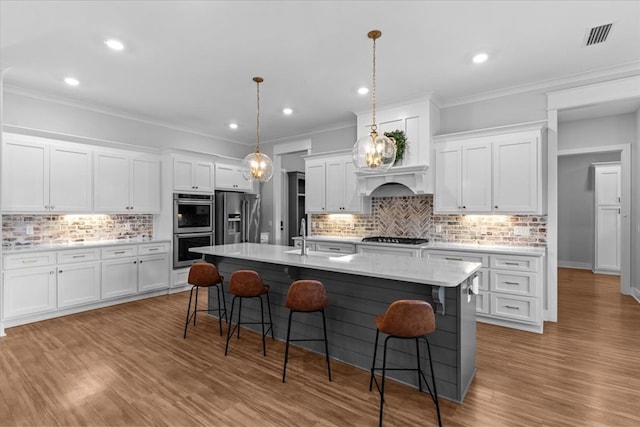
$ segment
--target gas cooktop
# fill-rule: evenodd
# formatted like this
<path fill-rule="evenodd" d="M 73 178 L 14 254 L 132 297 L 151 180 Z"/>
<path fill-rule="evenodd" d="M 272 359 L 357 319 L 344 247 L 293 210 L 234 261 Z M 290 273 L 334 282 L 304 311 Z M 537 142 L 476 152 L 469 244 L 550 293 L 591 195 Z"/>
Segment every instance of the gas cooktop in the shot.
<path fill-rule="evenodd" d="M 364 242 L 377 242 L 381 243 L 404 244 L 415 245 L 427 243 L 430 241 L 426 238 L 413 238 L 395 237 L 391 237 L 375 236 L 373 237 L 366 237 L 361 240 Z"/>

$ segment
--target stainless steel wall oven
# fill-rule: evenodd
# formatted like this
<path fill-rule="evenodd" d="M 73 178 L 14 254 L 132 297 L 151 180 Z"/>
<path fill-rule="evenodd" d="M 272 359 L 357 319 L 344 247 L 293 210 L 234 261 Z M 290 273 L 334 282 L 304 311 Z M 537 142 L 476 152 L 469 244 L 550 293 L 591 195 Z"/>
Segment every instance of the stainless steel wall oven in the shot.
<path fill-rule="evenodd" d="M 214 199 L 212 194 L 189 194 L 175 193 L 173 198 L 174 200 L 174 209 L 173 224 L 174 228 L 173 255 L 173 269 L 191 266 L 192 263 L 203 259 L 203 255 L 189 252 L 191 247 L 210 246 L 214 244 Z"/>

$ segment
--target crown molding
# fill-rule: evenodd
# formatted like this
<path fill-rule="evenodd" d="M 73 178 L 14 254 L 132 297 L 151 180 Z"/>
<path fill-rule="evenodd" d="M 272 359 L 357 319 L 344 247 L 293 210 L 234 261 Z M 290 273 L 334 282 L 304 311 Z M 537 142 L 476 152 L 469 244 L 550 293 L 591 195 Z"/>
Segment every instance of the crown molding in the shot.
<path fill-rule="evenodd" d="M 354 117 L 354 121 L 342 122 L 336 123 L 329 127 L 323 126 L 325 127 L 315 128 L 309 131 L 294 135 L 276 139 L 261 141 L 260 144 L 272 144 L 284 142 L 288 142 L 292 140 L 302 139 L 309 138 L 316 134 L 332 131 L 338 130 L 351 127 L 355 128 L 357 125 Z"/>
<path fill-rule="evenodd" d="M 625 74 L 640 73 L 640 61 L 634 61 L 625 64 L 588 71 L 525 84 L 513 86 L 497 90 L 464 97 L 448 99 L 442 99 L 441 108 L 445 108 L 483 101 L 511 95 L 539 90 L 547 92 L 561 86 L 579 83 L 590 83 L 597 79 L 613 77 L 624 77 L 620 74 Z"/>
<path fill-rule="evenodd" d="M 125 114 L 120 111 L 115 110 L 96 104 L 86 102 L 82 102 L 68 98 L 36 91 L 19 86 L 5 84 L 3 88 L 5 92 L 11 93 L 43 101 L 51 102 L 67 106 L 81 109 L 146 124 L 160 127 L 216 140 L 222 142 L 226 142 L 246 146 L 252 145 L 245 142 L 238 141 L 214 135 L 204 133 L 181 127 L 165 122 L 159 121 L 146 117 L 129 113 Z"/>

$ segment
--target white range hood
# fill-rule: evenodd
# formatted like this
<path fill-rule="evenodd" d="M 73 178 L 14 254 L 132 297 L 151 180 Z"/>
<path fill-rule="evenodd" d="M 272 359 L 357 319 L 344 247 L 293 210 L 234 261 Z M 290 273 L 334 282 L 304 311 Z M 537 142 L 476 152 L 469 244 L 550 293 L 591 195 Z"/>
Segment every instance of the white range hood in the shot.
<path fill-rule="evenodd" d="M 401 185 L 409 189 L 413 194 L 433 194 L 433 178 L 427 165 L 414 165 L 412 166 L 399 166 L 393 167 L 386 172 L 378 173 L 355 172 L 358 182 L 358 190 L 360 195 L 365 196 L 369 196 L 376 190 L 383 186 L 387 187 L 391 185 Z M 399 196 L 405 194 L 395 194 Z"/>

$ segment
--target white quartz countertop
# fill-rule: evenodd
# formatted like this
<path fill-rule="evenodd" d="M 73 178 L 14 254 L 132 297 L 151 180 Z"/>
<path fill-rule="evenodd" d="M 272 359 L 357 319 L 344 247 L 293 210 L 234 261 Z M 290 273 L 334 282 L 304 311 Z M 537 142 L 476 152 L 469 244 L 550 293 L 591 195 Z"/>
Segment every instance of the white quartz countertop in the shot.
<path fill-rule="evenodd" d="M 170 243 L 170 240 L 166 239 L 159 239 L 155 240 L 149 239 L 116 239 L 112 240 L 94 241 L 60 243 L 42 244 L 35 246 L 28 246 L 30 245 L 7 247 L 3 248 L 2 254 L 30 252 L 36 252 L 56 250 L 75 249 L 128 245 L 150 244 L 163 243 Z"/>
<path fill-rule="evenodd" d="M 432 242 L 421 244 L 399 244 L 375 242 L 363 242 L 361 237 L 320 236 L 319 236 L 308 236 L 306 240 L 317 242 L 338 242 L 351 243 L 359 245 L 363 245 L 389 247 L 397 247 L 417 249 L 425 249 L 478 252 L 504 254 L 517 255 L 546 256 L 546 248 L 542 247 L 515 246 L 497 245 L 486 245 L 459 243 Z M 297 240 L 301 239 L 299 236 L 292 239 Z"/>
<path fill-rule="evenodd" d="M 456 287 L 481 267 L 480 263 L 441 260 L 430 260 L 422 258 L 409 257 L 381 254 L 357 254 L 339 255 L 332 253 L 312 252 L 304 256 L 300 255 L 299 251 L 289 246 L 284 246 L 250 243 L 239 243 L 241 244 L 222 245 L 193 248 L 190 251 L 207 255 L 212 255 L 292 266 L 309 268 L 342 273 L 381 278 L 447 287 Z"/>

